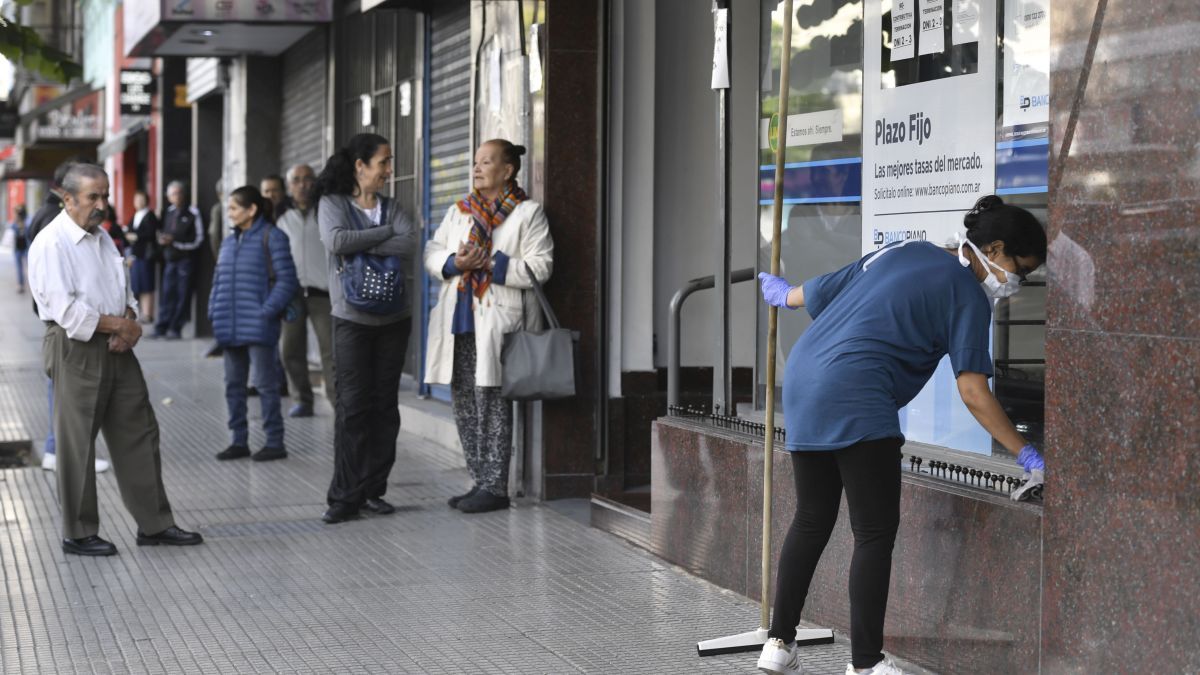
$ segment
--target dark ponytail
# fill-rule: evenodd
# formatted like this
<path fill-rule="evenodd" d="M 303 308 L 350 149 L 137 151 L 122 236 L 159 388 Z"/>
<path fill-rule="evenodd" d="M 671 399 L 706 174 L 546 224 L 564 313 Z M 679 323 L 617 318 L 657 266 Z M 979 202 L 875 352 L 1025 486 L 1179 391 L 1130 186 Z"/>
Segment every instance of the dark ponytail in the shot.
<path fill-rule="evenodd" d="M 517 183 L 517 177 L 521 168 L 521 156 L 525 155 L 527 151 L 524 145 L 516 145 L 505 139 L 493 139 L 485 142 L 485 145 L 494 145 L 500 150 L 502 163 L 513 166 L 514 170 L 511 180 L 513 183 Z"/>
<path fill-rule="evenodd" d="M 355 163 L 358 159 L 368 165 L 380 146 L 389 145 L 389 141 L 381 135 L 370 133 L 360 133 L 350 138 L 344 147 L 330 157 L 317 177 L 313 199 L 314 204 L 319 203 L 322 195 L 336 195 L 355 196 L 358 191 Z"/>
<path fill-rule="evenodd" d="M 1005 204 L 999 196 L 987 195 L 980 198 L 969 212 L 964 216 L 967 238 L 979 248 L 997 241 L 1003 242 L 1005 255 L 1012 257 L 1033 257 L 1045 262 L 1047 250 L 1047 239 L 1043 227 L 1034 215 L 1021 207 Z"/>
<path fill-rule="evenodd" d="M 252 205 L 257 207 L 256 218 L 263 218 L 269 223 L 274 223 L 272 204 L 262 196 L 261 192 L 255 187 L 248 184 L 237 189 L 230 193 L 230 198 L 237 202 L 243 208 L 248 208 Z"/>

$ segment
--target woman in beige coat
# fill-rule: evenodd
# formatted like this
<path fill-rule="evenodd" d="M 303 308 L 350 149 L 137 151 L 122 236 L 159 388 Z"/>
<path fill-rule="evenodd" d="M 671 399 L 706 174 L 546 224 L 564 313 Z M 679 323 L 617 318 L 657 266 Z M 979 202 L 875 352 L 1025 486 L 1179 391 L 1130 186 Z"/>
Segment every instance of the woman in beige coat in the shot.
<path fill-rule="evenodd" d="M 449 208 L 441 225 L 427 245 L 424 260 L 427 271 L 444 282 L 430 316 L 425 382 L 450 385 L 457 428 L 474 485 L 468 493 L 452 498 L 448 503 L 466 513 L 477 513 L 509 507 L 507 482 L 512 449 L 512 404 L 501 396 L 501 349 L 504 333 L 540 328 L 541 316 L 536 299 L 523 297 L 532 286 L 531 275 L 544 284 L 551 276 L 553 245 L 543 207 L 529 198 L 516 182 L 525 148 L 502 139 L 484 142 L 475 154 L 472 193 Z"/>

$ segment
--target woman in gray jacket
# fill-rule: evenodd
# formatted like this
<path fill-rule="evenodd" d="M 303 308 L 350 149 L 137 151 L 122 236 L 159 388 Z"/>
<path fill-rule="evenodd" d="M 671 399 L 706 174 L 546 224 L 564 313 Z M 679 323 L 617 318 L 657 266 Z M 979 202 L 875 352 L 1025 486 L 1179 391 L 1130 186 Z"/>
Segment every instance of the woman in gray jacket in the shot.
<path fill-rule="evenodd" d="M 412 322 L 408 292 L 401 283 L 412 263 L 417 237 L 411 220 L 393 200 L 381 195 L 392 174 L 392 151 L 386 138 L 375 134 L 358 134 L 328 160 L 317 180 L 318 207 L 317 216 L 322 242 L 329 253 L 330 299 L 332 305 L 336 404 L 334 473 L 327 495 L 328 508 L 322 518 L 327 523 L 338 523 L 356 517 L 362 508 L 377 514 L 393 513 L 394 507 L 383 499 L 389 473 L 394 463 L 399 429 L 398 391 Z M 367 253 L 383 264 L 399 262 L 400 288 L 391 287 L 393 302 L 390 311 L 374 307 L 364 310 L 357 298 L 347 298 L 344 283 L 355 285 L 353 255 Z"/>

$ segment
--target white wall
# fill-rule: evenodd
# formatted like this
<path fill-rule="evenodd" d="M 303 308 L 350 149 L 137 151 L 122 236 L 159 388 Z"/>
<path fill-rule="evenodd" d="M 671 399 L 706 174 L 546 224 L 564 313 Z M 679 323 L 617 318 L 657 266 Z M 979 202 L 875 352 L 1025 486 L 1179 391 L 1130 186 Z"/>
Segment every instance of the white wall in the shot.
<path fill-rule="evenodd" d="M 610 107 L 609 246 L 609 332 L 610 359 L 609 370 L 610 396 L 620 396 L 621 371 L 653 371 L 654 313 L 654 203 L 656 75 L 654 66 L 656 13 L 654 4 L 643 0 L 614 0 L 611 19 Z"/>
<path fill-rule="evenodd" d="M 666 367 L 669 302 L 675 291 L 689 279 L 714 274 L 719 237 L 714 193 L 717 167 L 716 93 L 710 89 L 713 36 L 710 0 L 657 0 L 655 30 L 656 95 L 654 149 L 653 327 L 659 341 L 654 365 Z M 733 2 L 731 122 L 732 176 L 732 270 L 755 265 L 754 237 L 757 224 L 757 127 L 758 17 L 757 2 Z M 683 312 L 682 365 L 687 366 L 712 366 L 715 354 L 715 297 L 712 291 L 702 291 L 690 297 Z M 749 282 L 734 286 L 731 295 L 732 363 L 739 368 L 754 365 L 756 288 Z M 624 297 L 645 292 L 644 288 L 625 288 Z"/>

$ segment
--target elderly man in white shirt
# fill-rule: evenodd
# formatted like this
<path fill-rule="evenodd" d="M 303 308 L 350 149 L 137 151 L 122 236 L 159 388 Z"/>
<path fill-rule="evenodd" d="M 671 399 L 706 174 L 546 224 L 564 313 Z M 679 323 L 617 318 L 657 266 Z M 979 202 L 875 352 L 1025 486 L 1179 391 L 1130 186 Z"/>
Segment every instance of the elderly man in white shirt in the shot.
<path fill-rule="evenodd" d="M 122 498 L 138 526 L 137 545 L 189 545 L 202 543 L 201 535 L 176 527 L 160 474 L 159 429 L 140 366 L 132 351 L 142 334 L 123 259 L 100 224 L 104 220 L 109 190 L 107 175 L 96 165 L 76 164 L 64 177 L 64 208 L 34 242 L 29 255 L 29 285 L 48 333 L 42 347 L 45 367 L 55 389 L 56 407 L 53 421 L 58 447 L 58 480 L 64 552 L 79 555 L 114 555 L 117 547 L 98 536 L 99 521 L 94 463 L 96 430 L 104 432 Z"/>

